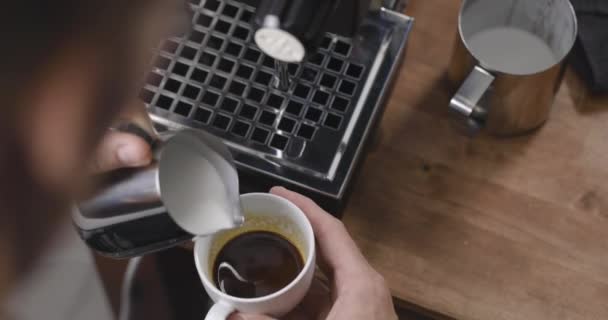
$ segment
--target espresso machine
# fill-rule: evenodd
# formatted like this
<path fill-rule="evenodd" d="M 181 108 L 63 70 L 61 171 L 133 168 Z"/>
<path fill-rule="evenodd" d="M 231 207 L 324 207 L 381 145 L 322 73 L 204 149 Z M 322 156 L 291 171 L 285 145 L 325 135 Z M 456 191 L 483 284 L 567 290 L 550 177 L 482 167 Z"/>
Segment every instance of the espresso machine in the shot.
<path fill-rule="evenodd" d="M 159 130 L 201 129 L 221 138 L 230 149 L 238 169 L 242 192 L 267 191 L 271 186 L 282 185 L 311 197 L 332 213 L 339 216 L 365 151 L 365 146 L 374 132 L 404 53 L 413 20 L 401 13 L 406 1 L 391 0 L 190 0 L 193 28 L 185 35 L 172 38 L 159 46 L 157 59 L 140 96 Z"/>

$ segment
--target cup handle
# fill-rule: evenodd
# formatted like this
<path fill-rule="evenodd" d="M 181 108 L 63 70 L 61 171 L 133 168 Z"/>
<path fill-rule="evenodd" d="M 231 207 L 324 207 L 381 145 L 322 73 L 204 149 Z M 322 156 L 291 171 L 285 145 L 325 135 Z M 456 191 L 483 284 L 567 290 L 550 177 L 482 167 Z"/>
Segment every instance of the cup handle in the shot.
<path fill-rule="evenodd" d="M 484 126 L 488 111 L 485 107 L 480 105 L 481 100 L 488 91 L 495 78 L 493 75 L 480 66 L 475 66 L 455 95 L 450 102 L 450 110 L 459 118 L 464 119 L 468 130 L 472 133 L 476 133 Z"/>
<path fill-rule="evenodd" d="M 236 310 L 234 306 L 228 304 L 228 303 L 222 301 L 218 301 L 220 302 L 215 303 L 212 307 L 208 312 L 205 318 L 205 320 L 223 320 L 227 319 L 229 315 L 233 313 Z"/>

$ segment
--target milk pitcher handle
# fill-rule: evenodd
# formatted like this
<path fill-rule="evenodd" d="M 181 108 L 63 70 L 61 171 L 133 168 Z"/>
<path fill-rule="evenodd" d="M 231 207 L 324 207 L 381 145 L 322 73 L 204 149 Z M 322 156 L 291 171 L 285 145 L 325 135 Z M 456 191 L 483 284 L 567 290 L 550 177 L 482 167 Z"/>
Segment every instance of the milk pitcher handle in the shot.
<path fill-rule="evenodd" d="M 130 122 L 122 122 L 110 128 L 110 130 L 113 130 L 121 132 L 128 133 L 135 135 L 141 138 L 148 143 L 153 150 L 158 145 L 160 141 L 156 132 L 150 133 L 146 130 L 140 126 L 134 123 Z"/>
<path fill-rule="evenodd" d="M 450 102 L 450 109 L 459 119 L 456 121 L 463 121 L 470 133 L 477 133 L 485 124 L 486 117 L 488 112 L 487 107 L 480 104 L 494 81 L 495 77 L 480 66 L 475 66 Z"/>

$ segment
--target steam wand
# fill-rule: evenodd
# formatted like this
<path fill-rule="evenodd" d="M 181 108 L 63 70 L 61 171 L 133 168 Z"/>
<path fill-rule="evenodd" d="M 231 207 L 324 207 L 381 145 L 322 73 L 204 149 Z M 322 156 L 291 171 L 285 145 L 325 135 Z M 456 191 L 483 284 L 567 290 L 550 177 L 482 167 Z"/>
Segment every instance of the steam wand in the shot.
<path fill-rule="evenodd" d="M 276 73 L 275 77 L 274 82 L 275 87 L 282 91 L 286 91 L 290 88 L 291 81 L 288 69 L 288 63 L 276 60 L 275 61 L 275 67 Z"/>

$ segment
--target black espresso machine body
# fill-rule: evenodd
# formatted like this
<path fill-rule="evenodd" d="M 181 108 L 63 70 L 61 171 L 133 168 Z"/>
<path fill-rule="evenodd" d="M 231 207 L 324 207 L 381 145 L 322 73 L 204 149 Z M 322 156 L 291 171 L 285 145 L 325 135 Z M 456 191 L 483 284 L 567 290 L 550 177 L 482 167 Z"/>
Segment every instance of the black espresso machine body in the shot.
<path fill-rule="evenodd" d="M 345 1 L 323 0 L 315 1 L 193 0 L 190 5 L 193 12 L 193 29 L 185 35 L 172 38 L 159 46 L 156 65 L 140 95 L 159 130 L 192 128 L 204 130 L 222 139 L 232 152 L 239 172 L 241 192 L 266 191 L 273 185 L 282 185 L 309 196 L 335 215 L 340 215 L 366 146 L 380 118 L 395 75 L 398 70 L 414 20 L 394 10 L 403 7 L 402 1 Z M 283 28 L 300 40 L 306 51 L 302 62 L 285 65 L 290 79 L 287 87 L 280 87 L 275 75 L 278 62 L 256 45 L 256 32 L 264 26 L 264 19 L 269 13 L 278 16 L 279 23 L 276 28 Z M 289 20 L 297 7 L 319 2 L 324 3 L 328 16 L 306 20 L 320 22 L 322 26 L 311 24 L 307 31 L 299 20 Z"/>

